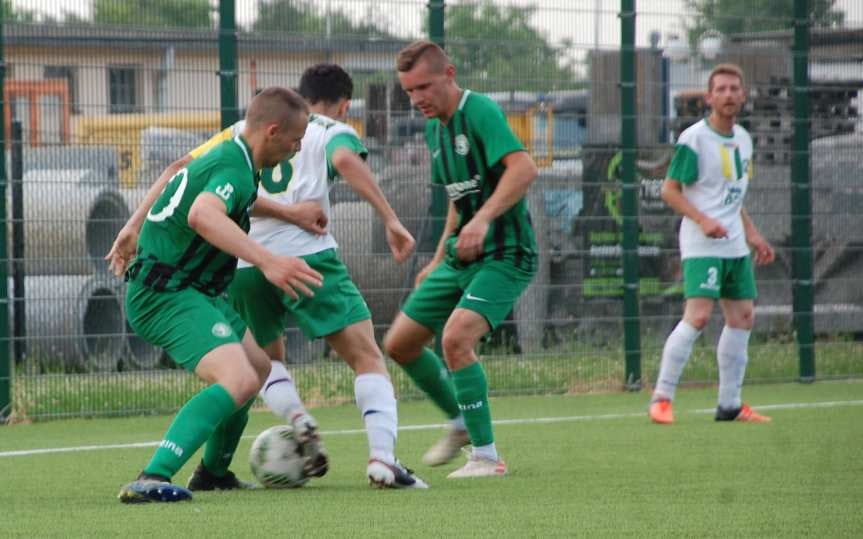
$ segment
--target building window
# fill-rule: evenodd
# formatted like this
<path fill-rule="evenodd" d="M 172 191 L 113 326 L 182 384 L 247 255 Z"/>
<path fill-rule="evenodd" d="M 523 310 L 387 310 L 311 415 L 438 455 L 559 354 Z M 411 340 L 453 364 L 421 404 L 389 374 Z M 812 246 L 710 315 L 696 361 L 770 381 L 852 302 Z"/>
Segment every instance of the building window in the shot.
<path fill-rule="evenodd" d="M 43 79 L 55 79 L 66 80 L 70 102 L 70 108 L 72 113 L 79 113 L 80 109 L 77 101 L 76 72 L 76 68 L 72 66 L 56 65 L 45 65 L 43 73 Z"/>
<path fill-rule="evenodd" d="M 121 65 L 123 66 L 108 66 L 108 75 L 109 112 L 113 114 L 120 113 L 139 112 L 138 91 L 138 71 L 135 66 Z"/>

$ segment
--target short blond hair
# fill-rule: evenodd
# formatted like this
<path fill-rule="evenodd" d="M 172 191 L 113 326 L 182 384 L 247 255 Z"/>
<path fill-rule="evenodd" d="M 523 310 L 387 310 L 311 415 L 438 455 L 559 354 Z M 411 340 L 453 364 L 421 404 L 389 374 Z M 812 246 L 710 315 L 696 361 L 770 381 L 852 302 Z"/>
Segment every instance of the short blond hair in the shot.
<path fill-rule="evenodd" d="M 417 40 L 406 46 L 398 53 L 396 61 L 397 70 L 400 72 L 407 72 L 414 68 L 421 59 L 425 59 L 429 64 L 432 70 L 437 72 L 442 71 L 447 65 L 451 63 L 447 54 L 439 45 L 432 41 L 428 40 Z"/>
<path fill-rule="evenodd" d="M 309 115 L 309 109 L 307 103 L 300 94 L 289 88 L 277 86 L 271 86 L 258 93 L 249 104 L 245 117 L 247 125 L 253 128 L 263 125 L 274 123 L 279 125 L 283 129 L 289 128 L 296 120 L 300 114 Z"/>
<path fill-rule="evenodd" d="M 724 75 L 736 76 L 739 80 L 742 88 L 745 84 L 744 75 L 742 70 L 738 65 L 730 63 L 724 63 L 716 66 L 713 69 L 710 73 L 708 80 L 708 92 L 712 91 L 714 77 L 721 74 Z"/>

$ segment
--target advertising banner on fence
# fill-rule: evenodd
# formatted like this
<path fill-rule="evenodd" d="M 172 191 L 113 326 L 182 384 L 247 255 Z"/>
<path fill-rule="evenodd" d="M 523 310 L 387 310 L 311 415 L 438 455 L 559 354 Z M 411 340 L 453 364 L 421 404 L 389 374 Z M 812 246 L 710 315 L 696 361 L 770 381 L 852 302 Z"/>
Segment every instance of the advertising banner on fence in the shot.
<path fill-rule="evenodd" d="M 584 152 L 584 208 L 581 215 L 581 229 L 585 251 L 584 262 L 584 296 L 586 300 L 601 298 L 623 298 L 621 186 L 621 168 L 622 154 L 615 146 L 600 146 L 586 146 Z M 645 297 L 657 297 L 676 293 L 675 283 L 679 265 L 676 251 L 678 219 L 661 199 L 661 189 L 673 152 L 670 145 L 640 150 L 636 162 L 638 189 L 639 234 L 638 243 L 639 256 L 640 294 Z"/>

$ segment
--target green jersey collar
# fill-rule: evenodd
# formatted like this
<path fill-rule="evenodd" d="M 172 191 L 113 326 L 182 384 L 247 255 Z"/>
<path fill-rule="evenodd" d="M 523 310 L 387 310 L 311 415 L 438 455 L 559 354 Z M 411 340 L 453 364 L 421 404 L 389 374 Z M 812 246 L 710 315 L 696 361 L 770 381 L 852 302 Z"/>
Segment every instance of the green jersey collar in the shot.
<path fill-rule="evenodd" d="M 251 150 L 248 144 L 242 136 L 238 134 L 233 139 L 235 143 L 239 146 L 242 151 L 251 171 L 255 174 L 256 173 L 251 157 Z"/>
<path fill-rule="evenodd" d="M 703 120 L 706 126 L 716 135 L 726 139 L 734 139 L 733 125 L 731 134 L 725 134 L 720 132 L 713 127 L 706 116 Z"/>
<path fill-rule="evenodd" d="M 468 97 L 471 93 L 471 91 L 467 89 L 465 89 L 458 105 L 458 110 L 462 110 L 466 102 Z"/>

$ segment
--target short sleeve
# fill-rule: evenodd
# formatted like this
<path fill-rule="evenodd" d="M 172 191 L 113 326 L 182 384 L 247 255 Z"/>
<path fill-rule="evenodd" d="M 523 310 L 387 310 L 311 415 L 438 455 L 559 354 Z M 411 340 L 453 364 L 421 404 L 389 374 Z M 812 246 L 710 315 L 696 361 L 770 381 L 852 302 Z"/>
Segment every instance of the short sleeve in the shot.
<path fill-rule="evenodd" d="M 336 150 L 340 148 L 345 148 L 365 159 L 368 155 L 368 149 L 362 143 L 356 135 L 352 133 L 339 133 L 332 137 L 327 144 L 325 149 L 326 155 L 328 174 L 328 179 L 333 179 L 339 175 L 335 168 L 332 161 L 333 156 Z"/>
<path fill-rule="evenodd" d="M 489 168 L 493 167 L 505 156 L 510 153 L 525 150 L 524 146 L 515 135 L 509 125 L 503 112 L 497 104 L 484 96 L 475 96 L 476 103 L 469 103 L 471 108 L 467 117 L 472 126 L 473 136 L 480 141 L 486 162 Z"/>
<path fill-rule="evenodd" d="M 229 215 L 234 214 L 237 209 L 247 206 L 255 194 L 256 187 L 248 169 L 242 169 L 235 167 L 227 167 L 222 166 L 214 167 L 212 175 L 201 192 L 210 192 L 219 197 L 225 204 Z"/>
<path fill-rule="evenodd" d="M 678 181 L 685 185 L 689 185 L 696 182 L 699 174 L 698 167 L 698 157 L 696 152 L 687 144 L 677 144 L 675 148 L 675 152 L 668 170 L 667 177 Z"/>

